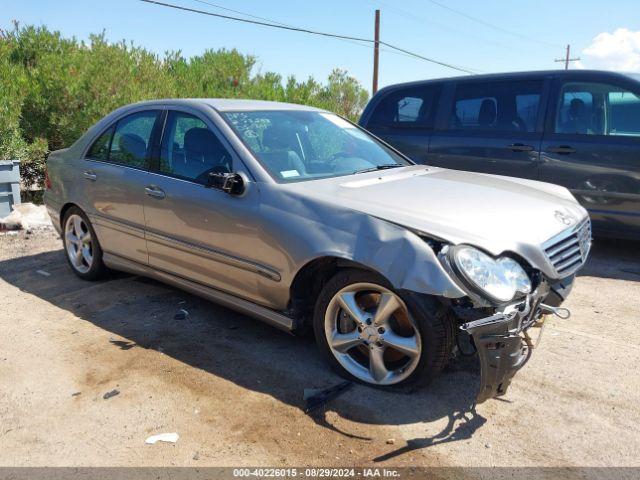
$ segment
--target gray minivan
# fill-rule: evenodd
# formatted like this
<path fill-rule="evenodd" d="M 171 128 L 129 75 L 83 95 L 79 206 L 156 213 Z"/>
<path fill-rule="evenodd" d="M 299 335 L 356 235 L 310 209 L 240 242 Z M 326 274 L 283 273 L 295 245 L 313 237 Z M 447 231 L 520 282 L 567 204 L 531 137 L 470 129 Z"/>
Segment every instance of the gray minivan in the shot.
<path fill-rule="evenodd" d="M 566 186 L 590 213 L 596 235 L 640 239 L 640 75 L 584 70 L 546 71 L 483 75 L 415 82 L 385 87 L 372 98 L 362 115 L 360 124 L 419 163 L 449 168 L 532 179 Z"/>

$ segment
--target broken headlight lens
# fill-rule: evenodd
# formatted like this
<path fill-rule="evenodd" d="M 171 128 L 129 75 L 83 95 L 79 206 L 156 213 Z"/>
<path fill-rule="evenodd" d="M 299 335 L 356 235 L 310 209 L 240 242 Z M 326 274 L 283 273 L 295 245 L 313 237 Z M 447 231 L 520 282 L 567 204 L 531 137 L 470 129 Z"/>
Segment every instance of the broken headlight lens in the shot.
<path fill-rule="evenodd" d="M 452 254 L 455 266 L 459 273 L 468 284 L 484 296 L 494 301 L 505 302 L 512 300 L 519 293 L 526 294 L 531 291 L 531 282 L 526 272 L 516 261 L 508 257 L 500 257 L 496 259 L 471 246 L 463 245 L 454 248 Z"/>

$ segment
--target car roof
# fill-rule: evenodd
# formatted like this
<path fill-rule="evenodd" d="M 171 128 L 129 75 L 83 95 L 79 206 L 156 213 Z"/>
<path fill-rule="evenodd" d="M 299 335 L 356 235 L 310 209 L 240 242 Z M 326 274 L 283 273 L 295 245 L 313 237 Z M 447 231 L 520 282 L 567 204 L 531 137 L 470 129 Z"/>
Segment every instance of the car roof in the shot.
<path fill-rule="evenodd" d="M 325 111 L 318 108 L 297 104 L 258 100 L 242 99 L 204 98 L 186 98 L 182 99 L 161 99 L 139 102 L 134 105 L 139 106 L 145 106 L 143 105 L 155 106 L 159 104 L 166 106 L 199 106 L 206 105 L 220 112 L 231 111 L 279 110 L 318 111 Z"/>
<path fill-rule="evenodd" d="M 566 75 L 579 76 L 587 78 L 591 75 L 607 75 L 616 77 L 623 77 L 638 81 L 638 75 L 630 73 L 599 70 L 582 70 L 575 69 L 571 70 L 546 70 L 515 72 L 492 73 L 488 74 L 468 75 L 421 80 L 395 84 L 386 86 L 383 90 L 399 87 L 419 86 L 425 84 L 435 82 L 478 80 L 518 79 L 522 78 L 552 76 L 557 76 L 561 77 Z"/>

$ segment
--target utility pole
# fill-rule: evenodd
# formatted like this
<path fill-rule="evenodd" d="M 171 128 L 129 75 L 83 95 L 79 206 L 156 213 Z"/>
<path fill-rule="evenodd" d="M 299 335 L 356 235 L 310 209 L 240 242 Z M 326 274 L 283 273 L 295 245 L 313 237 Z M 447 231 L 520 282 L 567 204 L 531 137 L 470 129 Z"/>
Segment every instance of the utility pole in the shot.
<path fill-rule="evenodd" d="M 570 58 L 570 47 L 569 43 L 566 47 L 566 55 L 564 59 L 555 59 L 555 62 L 564 62 L 565 64 L 565 70 L 568 70 L 570 62 L 582 60 L 581 59 L 580 57 Z"/>
<path fill-rule="evenodd" d="M 378 89 L 378 77 L 379 59 L 380 25 L 380 10 L 376 9 L 375 14 L 375 33 L 374 54 L 373 75 L 372 96 L 376 93 Z"/>

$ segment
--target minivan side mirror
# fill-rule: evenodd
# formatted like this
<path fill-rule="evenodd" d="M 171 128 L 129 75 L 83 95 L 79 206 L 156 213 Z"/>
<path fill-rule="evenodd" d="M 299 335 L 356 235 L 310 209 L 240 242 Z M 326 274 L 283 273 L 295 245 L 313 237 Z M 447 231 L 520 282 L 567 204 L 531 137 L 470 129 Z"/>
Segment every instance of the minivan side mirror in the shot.
<path fill-rule="evenodd" d="M 244 180 L 240 174 L 232 172 L 211 172 L 208 176 L 207 187 L 218 189 L 232 195 L 239 195 L 243 193 L 245 189 Z"/>

